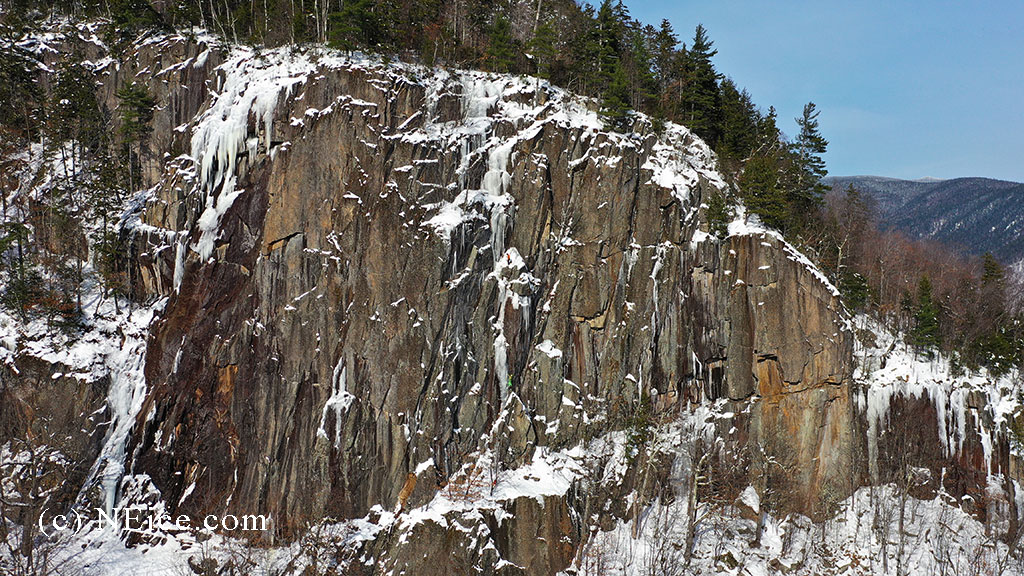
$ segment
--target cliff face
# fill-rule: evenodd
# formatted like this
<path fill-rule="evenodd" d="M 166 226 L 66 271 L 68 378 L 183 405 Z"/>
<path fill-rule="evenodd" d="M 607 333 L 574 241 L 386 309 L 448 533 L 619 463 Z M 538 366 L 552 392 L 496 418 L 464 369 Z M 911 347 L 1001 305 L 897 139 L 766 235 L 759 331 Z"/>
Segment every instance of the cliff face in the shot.
<path fill-rule="evenodd" d="M 135 298 L 149 304 L 132 323 L 149 331 L 119 335 L 122 357 L 113 374 L 70 380 L 48 407 L 43 392 L 71 370 L 15 347 L 0 376 L 19 384 L 4 389 L 5 438 L 33 425 L 30 411 L 67 412 L 68 423 L 105 407 L 108 418 L 74 453 L 96 463 L 80 482 L 99 481 L 109 502 L 158 495 L 171 514 L 271 514 L 275 538 L 294 539 L 320 519 L 366 519 L 353 555 L 375 560 L 351 571 L 429 573 L 455 554 L 485 573 L 552 573 L 582 561 L 597 531 L 631 519 L 639 535 L 641 509 L 649 503 L 705 499 L 728 504 L 751 491 L 766 510 L 828 518 L 859 486 L 892 480 L 923 461 L 933 474 L 931 490 L 985 496 L 989 474 L 1012 468 L 1007 442 L 996 431 L 1006 415 L 972 416 L 982 432 L 949 415 L 968 400 L 948 388 L 917 405 L 900 374 L 860 389 L 853 383 L 853 332 L 834 289 L 809 261 L 777 234 L 739 216 L 721 238 L 710 235 L 705 202 L 727 189 L 708 147 L 683 127 L 670 125 L 659 135 L 641 118 L 630 135 L 607 132 L 588 103 L 534 79 L 425 69 L 318 52 L 228 50 L 211 42 L 164 36 L 141 44 L 119 63 L 98 64 L 101 104 L 114 110 L 117 87 L 130 78 L 147 83 L 159 103 L 142 156 L 146 190 L 126 220 Z M 891 424 L 903 414 L 916 414 L 937 434 L 920 436 Z M 956 449 L 945 430 L 961 430 Z M 1005 476 L 1007 502 L 1017 485 Z"/>
<path fill-rule="evenodd" d="M 663 414 L 723 398 L 745 414 L 721 426 L 735 453 L 788 457 L 794 465 L 779 471 L 721 465 L 737 474 L 787 485 L 778 504 L 787 510 L 816 511 L 821 487 L 849 477 L 850 455 L 833 447 L 851 445 L 850 377 L 852 339 L 833 290 L 798 253 L 775 234 L 736 226 L 724 241 L 707 236 L 700 202 L 724 189 L 710 150 L 683 128 L 671 125 L 664 134 L 610 134 L 581 102 L 531 79 L 444 72 L 273 52 L 259 57 L 237 50 L 207 82 L 221 90 L 192 126 L 191 158 L 175 161 L 145 209 L 141 275 L 149 293 L 170 298 L 153 330 L 146 361 L 147 396 L 131 446 L 133 472 L 147 474 L 165 497 L 187 511 L 270 511 L 285 535 L 319 517 L 361 517 L 375 505 L 394 506 L 408 473 L 420 473 L 408 506 L 423 504 L 468 461 L 488 448 L 489 433 L 503 413 L 510 414 L 506 468 L 530 463 L 535 447 L 565 448 L 620 427 L 639 407 Z"/>

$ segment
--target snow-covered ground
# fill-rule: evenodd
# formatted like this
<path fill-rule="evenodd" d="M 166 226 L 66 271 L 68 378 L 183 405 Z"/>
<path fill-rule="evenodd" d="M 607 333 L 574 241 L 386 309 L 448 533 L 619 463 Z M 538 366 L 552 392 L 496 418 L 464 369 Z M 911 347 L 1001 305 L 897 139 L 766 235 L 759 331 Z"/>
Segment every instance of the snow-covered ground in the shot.
<path fill-rule="evenodd" d="M 1024 574 L 1024 560 L 1019 553 L 1011 556 L 1009 547 L 986 532 L 985 526 L 962 511 L 948 495 L 943 494 L 933 500 L 901 499 L 899 491 L 892 486 L 864 487 L 840 504 L 840 513 L 828 522 L 816 524 L 802 515 L 779 518 L 750 507 L 728 506 L 712 510 L 703 520 L 688 565 L 684 545 L 686 518 L 685 505 L 656 503 L 650 510 L 638 538 L 634 538 L 631 523 L 621 520 L 612 531 L 597 533 L 575 575 L 642 575 L 723 574 L 757 576 L 771 574 L 834 575 L 840 576 L 916 574 Z"/>

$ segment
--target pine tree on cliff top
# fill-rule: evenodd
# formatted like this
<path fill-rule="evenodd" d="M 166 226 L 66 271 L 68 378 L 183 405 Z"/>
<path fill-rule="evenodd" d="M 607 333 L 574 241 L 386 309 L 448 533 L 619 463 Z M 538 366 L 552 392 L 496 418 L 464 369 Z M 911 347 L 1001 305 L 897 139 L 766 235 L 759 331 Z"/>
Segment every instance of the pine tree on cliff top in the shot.
<path fill-rule="evenodd" d="M 791 192 L 791 201 L 799 212 L 809 214 L 818 207 L 827 188 L 821 181 L 828 173 L 822 155 L 826 152 L 828 141 L 820 134 L 818 118 L 820 113 L 812 101 L 804 106 L 802 116 L 796 119 L 800 131 L 791 148 L 796 160 L 795 186 Z"/>
<path fill-rule="evenodd" d="M 628 129 L 630 104 L 630 97 L 628 80 L 622 63 L 621 52 L 623 48 L 622 37 L 625 26 L 623 8 L 620 2 L 614 4 L 609 0 L 604 0 L 597 14 L 599 80 L 603 87 L 601 94 L 602 102 L 602 112 L 611 128 L 622 131 Z"/>
<path fill-rule="evenodd" d="M 669 21 L 663 19 L 652 40 L 652 56 L 653 72 L 663 97 L 667 94 L 670 86 L 677 77 L 677 70 L 679 53 L 677 49 L 679 40 Z"/>
<path fill-rule="evenodd" d="M 550 22 L 544 22 L 538 26 L 533 37 L 529 42 L 528 47 L 536 68 L 536 73 L 538 77 L 546 79 L 551 79 L 551 69 L 558 55 L 556 48 L 557 35 L 555 30 Z"/>
<path fill-rule="evenodd" d="M 486 53 L 486 61 L 487 67 L 490 71 L 504 73 L 511 70 L 515 60 L 514 41 L 509 20 L 502 16 L 497 16 L 490 32 L 490 41 Z"/>
<path fill-rule="evenodd" d="M 746 206 L 767 225 L 784 230 L 789 219 L 789 213 L 786 194 L 781 175 L 786 158 L 786 153 L 781 144 L 781 135 L 776 123 L 777 116 L 774 108 L 770 108 L 767 114 L 759 119 L 756 129 L 755 148 L 746 162 L 738 181 Z"/>
<path fill-rule="evenodd" d="M 621 55 L 623 30 L 625 25 L 621 11 L 609 0 L 605 0 L 599 9 L 596 18 L 597 33 L 595 38 L 598 45 L 597 60 L 599 81 L 603 89 L 610 85 L 614 76 L 621 66 Z M 617 5 L 621 9 L 621 2 Z"/>
<path fill-rule="evenodd" d="M 757 110 L 747 90 L 740 90 L 730 78 L 722 79 L 720 90 L 722 109 L 722 118 L 721 137 L 716 148 L 723 160 L 735 162 L 745 160 L 757 144 L 758 118 Z"/>
<path fill-rule="evenodd" d="M 697 25 L 693 43 L 685 55 L 685 75 L 682 93 L 682 122 L 708 143 L 718 142 L 721 131 L 721 105 L 718 82 L 719 76 L 710 59 L 717 54 L 717 50 L 713 49 L 713 42 L 708 38 L 707 31 L 702 25 Z"/>

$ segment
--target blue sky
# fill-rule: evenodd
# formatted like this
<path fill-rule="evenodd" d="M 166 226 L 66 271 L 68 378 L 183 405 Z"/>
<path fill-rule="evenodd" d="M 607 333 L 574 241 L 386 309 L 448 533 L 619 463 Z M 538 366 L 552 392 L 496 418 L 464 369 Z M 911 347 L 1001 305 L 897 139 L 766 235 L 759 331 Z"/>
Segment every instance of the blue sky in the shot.
<path fill-rule="evenodd" d="M 1013 0 L 971 2 L 943 0 L 916 1 L 754 0 L 652 1 L 626 0 L 633 17 L 655 25 L 666 17 L 684 42 L 690 43 L 696 23 L 704 23 L 719 52 L 714 61 L 718 69 L 746 88 L 760 107 L 776 106 L 783 131 L 795 133 L 795 118 L 807 101 L 814 101 L 821 111 L 821 130 L 831 144 L 826 158 L 831 175 L 874 174 L 902 178 L 979 176 L 1024 181 L 1024 2 Z"/>

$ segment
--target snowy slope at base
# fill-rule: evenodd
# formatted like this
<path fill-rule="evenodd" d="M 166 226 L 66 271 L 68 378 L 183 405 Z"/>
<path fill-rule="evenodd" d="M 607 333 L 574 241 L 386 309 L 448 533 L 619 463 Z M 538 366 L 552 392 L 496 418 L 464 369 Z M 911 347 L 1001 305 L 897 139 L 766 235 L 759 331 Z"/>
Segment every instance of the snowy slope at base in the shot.
<path fill-rule="evenodd" d="M 657 500 L 642 507 L 638 518 L 616 521 L 609 532 L 594 528 L 567 575 L 622 576 L 717 574 L 758 576 L 771 574 L 847 576 L 925 574 L 1024 574 L 1024 556 L 993 536 L 997 531 L 966 514 L 952 497 L 942 492 L 930 501 L 904 496 L 893 486 L 865 487 L 837 505 L 835 517 L 821 524 L 799 515 L 780 517 L 761 511 L 756 492 L 748 486 L 734 502 L 698 500 L 692 553 L 686 554 L 688 514 L 684 483 L 679 483 L 673 501 Z M 157 544 L 127 548 L 111 532 L 82 535 L 90 545 L 67 561 L 87 575 L 128 574 L 177 574 L 188 568 L 188 559 L 241 563 L 249 574 L 326 574 L 329 566 L 344 572 L 351 561 L 383 572 L 387 560 L 366 555 L 366 546 L 380 538 L 407 539 L 417 525 L 432 523 L 464 537 L 477 548 L 495 552 L 483 513 L 502 522 L 508 521 L 507 508 L 514 499 L 564 495 L 573 483 L 591 487 L 620 482 L 626 472 L 628 441 L 624 433 L 614 433 L 571 449 L 555 452 L 540 450 L 533 462 L 515 470 L 502 470 L 492 479 L 487 452 L 477 456 L 475 468 L 467 468 L 427 504 L 400 514 L 376 507 L 367 517 L 319 526 L 291 546 L 254 549 L 241 542 L 215 536 L 201 544 L 197 534 L 176 535 Z M 686 449 L 696 436 L 713 439 L 711 420 L 725 416 L 705 405 L 674 424 L 659 429 L 650 449 L 683 456 L 674 477 L 687 475 Z M 429 460 L 417 471 L 423 473 L 431 466 Z"/>
<path fill-rule="evenodd" d="M 631 523 L 620 520 L 612 531 L 597 533 L 571 573 L 577 576 L 628 576 L 702 574 L 719 574 L 741 576 L 781 575 L 888 576 L 925 574 L 974 575 L 993 574 L 1024 575 L 1024 556 L 992 536 L 985 526 L 962 511 L 947 494 L 928 501 L 901 497 L 893 486 L 862 488 L 840 504 L 837 516 L 825 523 L 815 523 L 802 515 L 778 518 L 768 514 L 752 516 L 742 513 L 739 507 L 725 504 L 707 512 L 700 525 L 688 563 L 685 551 L 686 513 L 685 505 L 654 503 L 636 537 Z"/>

